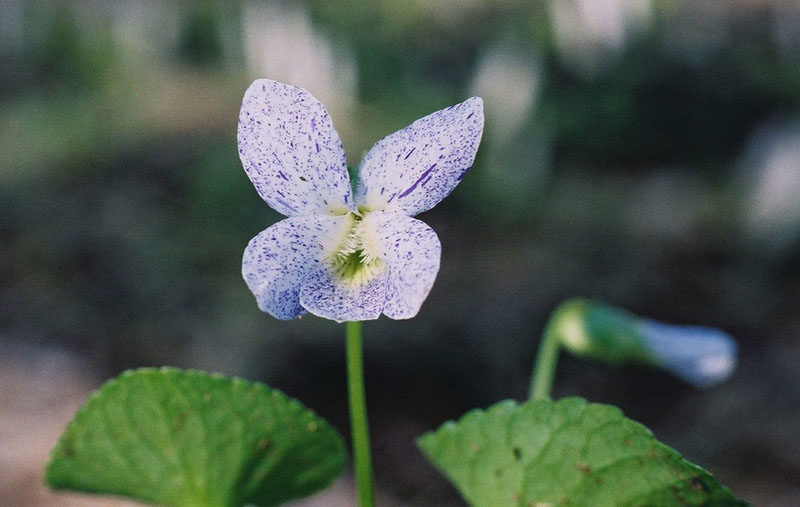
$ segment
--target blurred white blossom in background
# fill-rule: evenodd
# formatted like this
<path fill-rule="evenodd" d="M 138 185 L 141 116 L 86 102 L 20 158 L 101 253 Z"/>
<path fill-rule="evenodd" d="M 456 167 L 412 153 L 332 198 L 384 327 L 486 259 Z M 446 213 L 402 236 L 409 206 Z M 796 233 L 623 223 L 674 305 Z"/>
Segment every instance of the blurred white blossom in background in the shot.
<path fill-rule="evenodd" d="M 263 77 L 303 87 L 325 104 L 334 118 L 347 116 L 355 100 L 357 81 L 357 66 L 348 48 L 336 45 L 328 36 L 312 25 L 309 14 L 302 6 L 291 3 L 281 3 L 248 1 L 243 4 L 242 15 L 245 54 L 249 78 L 254 79 Z"/>
<path fill-rule="evenodd" d="M 550 15 L 557 46 L 563 59 L 577 70 L 591 74 L 600 69 L 607 56 L 617 53 L 624 47 L 626 41 L 651 23 L 652 11 L 652 0 L 550 0 Z"/>
<path fill-rule="evenodd" d="M 486 192 L 492 192 L 503 205 L 515 208 L 528 206 L 528 196 L 536 194 L 549 173 L 551 153 L 545 139 L 530 132 L 526 127 L 535 111 L 544 77 L 540 60 L 534 49 L 509 42 L 502 41 L 488 46 L 479 57 L 470 88 L 470 95 L 481 96 L 484 100 L 487 118 L 485 133 L 488 141 L 483 153 L 482 176 Z M 520 158 L 530 162 L 526 164 L 516 163 Z"/>
<path fill-rule="evenodd" d="M 746 237 L 759 252 L 771 256 L 780 256 L 793 246 L 800 237 L 800 124 L 775 125 L 764 128 L 755 134 L 750 142 L 742 164 L 742 178 L 744 182 L 744 225 Z"/>

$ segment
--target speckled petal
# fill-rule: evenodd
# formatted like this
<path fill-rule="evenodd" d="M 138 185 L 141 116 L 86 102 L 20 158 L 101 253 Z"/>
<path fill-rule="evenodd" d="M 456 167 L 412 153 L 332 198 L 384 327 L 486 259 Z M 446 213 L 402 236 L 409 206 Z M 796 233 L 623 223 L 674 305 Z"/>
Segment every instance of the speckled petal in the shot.
<path fill-rule="evenodd" d="M 243 255 L 242 274 L 248 286 L 256 297 L 259 308 L 277 318 L 286 320 L 294 318 L 305 313 L 300 304 L 299 292 L 302 280 L 310 272 L 315 269 L 330 249 L 342 240 L 351 224 L 351 218 L 347 216 L 321 216 L 292 217 L 282 220 L 258 234 L 248 244 Z"/>
<path fill-rule="evenodd" d="M 373 237 L 380 254 L 388 269 L 387 301 L 383 309 L 385 315 L 394 319 L 407 319 L 415 316 L 432 288 L 440 266 L 441 245 L 437 235 L 430 227 L 421 221 L 396 213 L 373 212 L 364 217 L 365 225 Z"/>
<path fill-rule="evenodd" d="M 352 208 L 352 198 L 344 151 L 340 139 L 324 106 L 304 89 L 266 79 L 260 79 L 253 82 L 245 93 L 239 118 L 238 143 L 240 158 L 246 172 L 259 194 L 274 209 L 288 217 L 316 213 L 340 212 Z"/>
<path fill-rule="evenodd" d="M 332 276 L 332 269 L 323 261 L 304 278 L 300 292 L 300 302 L 303 307 L 312 314 L 339 322 L 352 321 L 373 320 L 378 318 L 384 306 L 387 291 L 385 271 L 362 285 L 339 280 Z"/>
<path fill-rule="evenodd" d="M 431 114 L 416 121 L 409 126 L 386 137 L 374 145 L 364 158 L 359 169 L 358 187 L 356 193 L 356 203 L 370 210 L 400 211 L 409 216 L 413 216 L 432 207 L 449 194 L 472 166 L 482 136 L 484 120 L 482 99 L 478 97 L 472 97 L 466 101 Z"/>

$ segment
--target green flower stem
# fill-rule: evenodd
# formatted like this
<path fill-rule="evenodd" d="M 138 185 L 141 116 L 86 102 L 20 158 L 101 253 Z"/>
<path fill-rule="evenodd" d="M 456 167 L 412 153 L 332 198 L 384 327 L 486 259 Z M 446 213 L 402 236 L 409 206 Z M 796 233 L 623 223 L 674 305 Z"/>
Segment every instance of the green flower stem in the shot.
<path fill-rule="evenodd" d="M 372 469 L 370 452 L 363 370 L 363 357 L 361 331 L 361 322 L 346 322 L 346 347 L 349 401 L 355 470 L 356 486 L 360 507 L 371 507 L 375 505 L 374 499 Z"/>
<path fill-rule="evenodd" d="M 529 395 L 529 399 L 549 399 L 555 374 L 557 364 L 560 350 L 560 340 L 554 326 L 555 314 L 548 323 L 542 336 L 531 380 Z"/>

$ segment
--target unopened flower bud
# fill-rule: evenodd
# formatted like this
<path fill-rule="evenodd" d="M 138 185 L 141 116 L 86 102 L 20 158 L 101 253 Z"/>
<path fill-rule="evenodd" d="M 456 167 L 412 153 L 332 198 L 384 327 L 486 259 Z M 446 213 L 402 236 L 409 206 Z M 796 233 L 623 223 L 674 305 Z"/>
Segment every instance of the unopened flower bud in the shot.
<path fill-rule="evenodd" d="M 578 356 L 596 359 L 615 365 L 628 364 L 649 365 L 665 369 L 687 382 L 699 387 L 706 387 L 725 380 L 732 372 L 736 366 L 737 345 L 734 339 L 719 329 L 694 326 L 675 326 L 640 318 L 625 310 L 581 299 L 564 302 L 555 312 L 550 324 L 549 332 L 556 334 L 563 347 Z"/>

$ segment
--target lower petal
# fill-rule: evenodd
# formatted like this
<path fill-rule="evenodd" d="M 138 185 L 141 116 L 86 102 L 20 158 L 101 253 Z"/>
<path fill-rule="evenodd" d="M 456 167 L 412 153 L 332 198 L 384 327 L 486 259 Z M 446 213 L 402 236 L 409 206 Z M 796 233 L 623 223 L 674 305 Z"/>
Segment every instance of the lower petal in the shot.
<path fill-rule="evenodd" d="M 365 225 L 371 233 L 381 257 L 387 266 L 387 299 L 382 313 L 393 319 L 407 319 L 415 317 L 432 287 L 440 267 L 441 245 L 435 232 L 423 222 L 398 213 L 382 212 L 376 212 L 365 215 Z"/>
<path fill-rule="evenodd" d="M 249 288 L 256 298 L 260 309 L 279 319 L 288 320 L 306 313 L 300 303 L 299 295 L 301 283 L 305 276 L 319 265 L 320 261 L 331 247 L 341 241 L 350 226 L 349 216 L 333 216 L 311 215 L 285 219 L 273 225 L 260 233 L 249 242 L 243 255 L 242 274 Z"/>
<path fill-rule="evenodd" d="M 300 293 L 300 303 L 306 310 L 315 315 L 340 322 L 349 321 L 373 320 L 378 318 L 384 306 L 387 290 L 386 272 L 383 272 L 363 283 L 352 283 L 335 275 L 335 271 L 329 262 L 322 262 L 304 277 Z"/>

